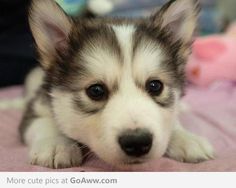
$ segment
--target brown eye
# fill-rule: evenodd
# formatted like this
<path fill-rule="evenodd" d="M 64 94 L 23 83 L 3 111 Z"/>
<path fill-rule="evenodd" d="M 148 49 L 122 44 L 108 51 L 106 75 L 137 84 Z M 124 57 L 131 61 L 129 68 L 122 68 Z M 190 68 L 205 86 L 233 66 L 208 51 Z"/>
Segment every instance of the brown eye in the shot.
<path fill-rule="evenodd" d="M 99 84 L 93 84 L 95 85 L 91 85 L 86 91 L 87 96 L 91 99 L 95 101 L 99 101 L 107 99 L 108 95 L 108 91 L 105 85 Z"/>
<path fill-rule="evenodd" d="M 148 81 L 146 84 L 146 89 L 150 95 L 157 96 L 159 96 L 162 92 L 164 87 L 162 82 L 158 80 L 151 80 L 153 81 Z"/>

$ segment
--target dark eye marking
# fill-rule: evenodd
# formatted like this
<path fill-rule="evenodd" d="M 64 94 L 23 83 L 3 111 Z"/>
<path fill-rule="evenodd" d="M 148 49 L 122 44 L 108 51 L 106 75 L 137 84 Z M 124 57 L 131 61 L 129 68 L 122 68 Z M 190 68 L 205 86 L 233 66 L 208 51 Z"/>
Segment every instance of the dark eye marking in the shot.
<path fill-rule="evenodd" d="M 78 110 L 85 114 L 92 115 L 97 113 L 103 108 L 94 107 L 90 104 L 89 104 L 85 101 L 79 96 L 75 95 L 73 99 L 73 103 L 74 103 L 75 110 Z"/>
<path fill-rule="evenodd" d="M 173 105 L 175 100 L 174 89 L 178 89 L 170 85 L 165 83 L 158 79 L 148 79 L 145 84 L 144 84 L 140 82 L 136 81 L 136 86 L 141 90 L 150 96 L 155 103 L 163 107 L 169 107 Z"/>
<path fill-rule="evenodd" d="M 174 103 L 175 100 L 174 93 L 170 88 L 165 95 L 164 97 L 164 95 L 160 97 L 152 97 L 155 102 L 156 103 L 161 106 L 164 107 L 171 107 Z"/>
<path fill-rule="evenodd" d="M 100 83 L 96 83 L 89 86 L 86 89 L 82 90 L 78 93 L 74 93 L 74 97 L 73 100 L 75 107 L 75 109 L 80 111 L 84 113 L 85 114 L 92 115 L 97 113 L 104 109 L 106 102 L 109 96 L 109 92 L 105 84 Z M 85 94 L 88 98 L 84 97 L 81 96 Z"/>

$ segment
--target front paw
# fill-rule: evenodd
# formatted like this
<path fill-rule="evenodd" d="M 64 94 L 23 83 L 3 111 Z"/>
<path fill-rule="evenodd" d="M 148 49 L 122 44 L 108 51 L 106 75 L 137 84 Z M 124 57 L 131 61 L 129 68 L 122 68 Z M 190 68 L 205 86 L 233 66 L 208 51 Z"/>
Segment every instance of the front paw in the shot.
<path fill-rule="evenodd" d="M 66 168 L 75 166 L 79 166 L 82 162 L 82 153 L 79 147 L 76 142 L 74 142 L 71 140 L 64 137 L 58 137 L 54 138 L 46 139 L 38 141 L 31 146 L 30 151 L 30 163 L 34 165 L 37 165 L 52 168 Z"/>
<path fill-rule="evenodd" d="M 214 152 L 212 147 L 209 142 L 205 139 L 199 136 L 192 134 L 189 132 L 185 130 L 178 130 L 176 131 L 175 131 L 170 141 L 166 154 L 167 157 L 174 159 L 178 161 L 192 163 L 196 163 L 212 159 L 214 158 Z"/>

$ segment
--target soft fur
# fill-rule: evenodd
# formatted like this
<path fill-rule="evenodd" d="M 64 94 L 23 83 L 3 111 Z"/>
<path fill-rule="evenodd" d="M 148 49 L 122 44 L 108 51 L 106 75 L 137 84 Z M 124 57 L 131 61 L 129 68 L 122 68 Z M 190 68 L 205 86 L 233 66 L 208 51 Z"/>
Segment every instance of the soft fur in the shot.
<path fill-rule="evenodd" d="M 41 68 L 36 71 L 38 76 L 37 80 L 43 81 L 35 86 L 26 85 L 28 96 L 28 105 L 20 129 L 22 140 L 30 147 L 30 162 L 34 164 L 55 168 L 68 167 L 81 165 L 83 157 L 81 148 L 88 147 L 99 157 L 103 160 L 118 167 L 133 165 L 137 163 L 142 163 L 165 156 L 181 161 L 190 162 L 197 162 L 213 158 L 213 150 L 207 141 L 184 130 L 178 122 L 178 104 L 184 88 L 184 68 L 187 57 L 190 52 L 190 47 L 199 9 L 198 2 L 194 0 L 178 0 L 167 3 L 163 8 L 148 19 L 138 20 L 131 20 L 100 18 L 93 19 L 71 20 L 52 0 L 34 0 L 31 7 L 30 16 L 30 24 L 37 46 L 40 57 Z M 149 131 L 153 137 L 152 146 L 148 154 L 140 157 L 131 157 L 126 155 L 119 145 L 117 138 L 126 131 L 144 129 Z M 86 89 L 94 83 L 101 83 L 105 84 L 109 92 L 107 99 L 99 102 L 91 100 L 86 94 Z M 164 85 L 164 89 L 160 95 L 155 97 L 146 92 L 145 85 L 148 80 L 161 80 Z M 32 73 L 27 82 L 31 83 L 35 79 Z M 81 147 L 78 143 L 85 145 Z"/>

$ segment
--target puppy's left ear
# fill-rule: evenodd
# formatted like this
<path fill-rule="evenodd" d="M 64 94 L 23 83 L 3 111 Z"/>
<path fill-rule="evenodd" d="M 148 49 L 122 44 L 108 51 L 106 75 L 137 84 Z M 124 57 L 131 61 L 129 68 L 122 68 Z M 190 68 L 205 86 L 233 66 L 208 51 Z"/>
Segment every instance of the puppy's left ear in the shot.
<path fill-rule="evenodd" d="M 63 54 L 67 47 L 67 42 L 73 23 L 70 17 L 68 17 L 54 0 L 32 0 L 29 15 L 29 20 L 30 26 L 42 60 L 41 61 L 42 66 L 46 69 L 49 69 L 52 63 L 52 58 L 57 56 L 59 52 Z"/>
<path fill-rule="evenodd" d="M 160 29 L 164 29 L 172 34 L 174 40 L 181 40 L 184 44 L 188 44 L 192 39 L 197 23 L 198 16 L 200 9 L 199 3 L 198 0 L 171 0 L 160 9 L 162 10 L 159 11 L 151 17 L 152 24 Z"/>

